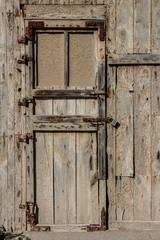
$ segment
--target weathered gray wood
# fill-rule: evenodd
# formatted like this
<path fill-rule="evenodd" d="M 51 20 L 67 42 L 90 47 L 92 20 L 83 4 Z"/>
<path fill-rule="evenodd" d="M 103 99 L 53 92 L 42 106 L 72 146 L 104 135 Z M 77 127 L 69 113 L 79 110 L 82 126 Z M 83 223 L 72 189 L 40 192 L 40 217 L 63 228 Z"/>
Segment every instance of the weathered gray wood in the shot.
<path fill-rule="evenodd" d="M 99 223 L 98 216 L 98 195 L 97 197 L 98 189 L 98 177 L 97 172 L 94 166 L 96 166 L 96 148 L 92 146 L 95 145 L 96 138 L 96 134 L 82 133 L 77 133 L 77 191 L 78 195 L 77 202 L 77 223 L 86 224 L 96 223 L 97 224 Z M 93 188 L 94 184 L 96 188 L 96 195 L 92 196 L 93 192 Z M 92 213 L 92 211 L 96 211 L 95 212 L 94 216 Z M 92 219 L 93 216 L 96 218 Z"/>
<path fill-rule="evenodd" d="M 133 85 L 133 71 L 132 67 L 126 69 L 126 67 L 119 67 L 117 71 L 117 77 L 116 98 L 116 120 L 120 123 L 120 127 L 116 131 L 116 176 L 133 176 L 133 142 L 133 90 L 134 92 Z"/>
<path fill-rule="evenodd" d="M 142 0 L 140 1 L 135 1 L 134 10 L 134 53 L 150 53 L 151 51 L 151 35 L 150 37 L 151 31 L 151 1 L 149 0 Z"/>
<path fill-rule="evenodd" d="M 84 98 L 96 98 L 101 95 L 105 95 L 105 92 L 103 91 L 85 90 L 86 89 L 78 90 L 80 89 L 70 90 L 48 90 L 42 89 L 44 90 L 39 90 L 35 89 L 37 90 L 33 90 L 33 96 L 39 98 L 61 98 L 59 99 L 66 98 Z"/>
<path fill-rule="evenodd" d="M 101 20 L 105 19 L 105 6 L 90 6 L 82 5 L 80 9 L 79 6 L 71 6 L 67 5 L 63 6 L 59 5 L 44 5 L 46 6 L 40 5 L 25 5 L 23 9 L 25 16 L 26 19 L 32 19 L 36 18 L 47 19 L 97 19 Z"/>
<path fill-rule="evenodd" d="M 160 186 L 160 179 L 159 175 L 160 171 L 160 137 L 159 133 L 160 129 L 160 116 L 153 116 L 152 119 L 152 131 L 153 131 L 151 135 L 151 148 L 152 166 L 152 205 L 151 220 L 154 221 L 159 221 L 160 219 L 160 213 L 159 215 L 160 209 L 160 190 L 159 192 Z"/>
<path fill-rule="evenodd" d="M 135 94 L 134 101 L 134 123 L 135 159 L 135 170 L 134 191 L 134 220 L 151 220 L 151 155 L 150 151 L 151 139 L 151 121 L 150 96 L 151 74 L 151 67 L 137 67 L 134 71 L 134 76 L 135 80 L 134 85 L 134 90 Z"/>
<path fill-rule="evenodd" d="M 120 221 L 124 221 L 128 220 L 132 221 L 133 219 L 133 179 L 131 178 L 125 177 L 121 176 L 123 177 L 117 177 L 116 184 L 117 202 L 117 220 Z"/>
<path fill-rule="evenodd" d="M 39 220 L 38 218 L 40 224 L 53 224 L 54 213 L 53 200 L 53 178 L 54 174 L 53 169 L 53 133 L 36 133 L 36 160 L 35 158 L 36 164 L 36 202 L 38 206 L 39 210 L 38 215 Z"/>
<path fill-rule="evenodd" d="M 127 65 L 160 65 L 160 55 L 158 54 L 136 53 L 134 54 L 127 54 L 113 55 L 109 55 L 108 58 L 108 64 L 112 66 Z"/>
<path fill-rule="evenodd" d="M 76 221 L 76 201 L 77 197 L 75 180 L 75 170 L 76 172 L 75 163 L 75 133 L 54 133 L 54 178 L 55 206 L 55 224 L 66 224 L 75 223 Z"/>
<path fill-rule="evenodd" d="M 158 221 L 109 221 L 109 228 L 112 230 L 126 230 L 130 229 L 131 230 L 136 230 L 134 229 L 142 231 L 143 230 L 159 230 L 160 226 L 160 222 Z"/>
<path fill-rule="evenodd" d="M 121 0 L 117 0 L 116 3 L 116 52 L 117 54 L 132 53 L 133 51 L 133 0 L 127 0 L 129 1 Z"/>
<path fill-rule="evenodd" d="M 153 0 L 152 3 L 152 10 L 151 14 L 152 22 L 152 28 L 151 43 L 152 45 L 151 44 L 151 49 L 153 54 L 160 54 L 160 16 L 159 12 L 160 6 L 160 2 L 156 0 Z"/>

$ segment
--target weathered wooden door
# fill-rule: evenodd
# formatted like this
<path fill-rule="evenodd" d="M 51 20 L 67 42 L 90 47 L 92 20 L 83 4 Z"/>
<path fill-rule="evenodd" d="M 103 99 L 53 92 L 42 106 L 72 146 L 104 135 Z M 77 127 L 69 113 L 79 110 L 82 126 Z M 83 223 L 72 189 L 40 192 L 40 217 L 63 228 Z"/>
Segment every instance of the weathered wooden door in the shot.
<path fill-rule="evenodd" d="M 28 26 L 28 38 L 33 41 L 26 46 L 26 51 L 32 59 L 32 64 L 28 63 L 26 77 L 28 84 L 26 87 L 31 89 L 29 95 L 33 97 L 33 110 L 29 113 L 33 116 L 29 121 L 30 129 L 33 133 L 34 137 L 33 142 L 33 175 L 28 176 L 28 188 L 31 189 L 30 185 L 33 177 L 33 190 L 34 202 L 37 207 L 38 224 L 57 225 L 78 225 L 101 224 L 101 211 L 106 209 L 105 203 L 106 189 L 105 181 L 106 177 L 106 122 L 97 122 L 96 118 L 105 118 L 106 87 L 105 84 L 105 52 L 104 29 L 104 22 L 100 21 L 79 21 L 79 23 L 62 21 L 51 21 L 47 20 L 43 22 L 26 21 L 26 26 Z"/>

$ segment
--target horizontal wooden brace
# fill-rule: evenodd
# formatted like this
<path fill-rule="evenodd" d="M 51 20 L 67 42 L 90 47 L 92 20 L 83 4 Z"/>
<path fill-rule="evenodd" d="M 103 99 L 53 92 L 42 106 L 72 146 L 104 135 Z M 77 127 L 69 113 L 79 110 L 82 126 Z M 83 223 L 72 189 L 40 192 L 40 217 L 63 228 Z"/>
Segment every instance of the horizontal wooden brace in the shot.
<path fill-rule="evenodd" d="M 160 65 L 160 55 L 158 54 L 148 54 L 142 53 L 144 54 L 132 54 L 114 55 L 108 55 L 108 64 L 112 66 L 127 65 Z"/>
<path fill-rule="evenodd" d="M 37 89 L 35 90 L 33 90 L 33 96 L 39 98 L 69 98 L 73 99 L 74 98 L 78 99 L 87 98 L 96 98 L 101 95 L 106 95 L 107 97 L 107 93 L 105 91 L 101 91 L 97 92 L 93 90 L 46 90 L 40 89 L 42 90 Z"/>

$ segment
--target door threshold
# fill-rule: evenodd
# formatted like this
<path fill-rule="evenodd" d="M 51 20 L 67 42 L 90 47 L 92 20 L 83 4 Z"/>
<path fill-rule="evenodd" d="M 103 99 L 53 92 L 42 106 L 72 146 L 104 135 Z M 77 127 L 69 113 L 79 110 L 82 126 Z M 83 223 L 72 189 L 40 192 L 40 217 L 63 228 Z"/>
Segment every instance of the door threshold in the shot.
<path fill-rule="evenodd" d="M 48 226 L 50 227 L 50 231 L 57 232 L 87 232 L 87 226 L 91 225 L 89 224 L 72 224 L 58 225 L 40 224 L 35 225 L 38 227 L 42 227 L 43 225 L 43 227 Z M 98 225 L 97 223 L 96 225 Z"/>

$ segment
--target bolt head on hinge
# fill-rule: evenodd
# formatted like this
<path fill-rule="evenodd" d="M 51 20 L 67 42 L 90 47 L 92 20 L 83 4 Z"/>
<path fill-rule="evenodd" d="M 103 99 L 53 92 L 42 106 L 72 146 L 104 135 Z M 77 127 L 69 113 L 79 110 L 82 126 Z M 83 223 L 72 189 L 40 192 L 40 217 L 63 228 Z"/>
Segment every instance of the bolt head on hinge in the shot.
<path fill-rule="evenodd" d="M 33 141 L 34 138 L 32 134 L 31 133 L 27 133 L 26 136 L 23 137 L 19 137 L 18 142 L 23 142 L 29 144 L 29 140 L 32 139 Z"/>
<path fill-rule="evenodd" d="M 31 61 L 32 61 L 33 58 L 32 57 L 24 56 L 23 55 L 22 59 L 20 59 L 16 62 L 19 64 L 24 64 L 28 66 L 28 62 Z"/>

